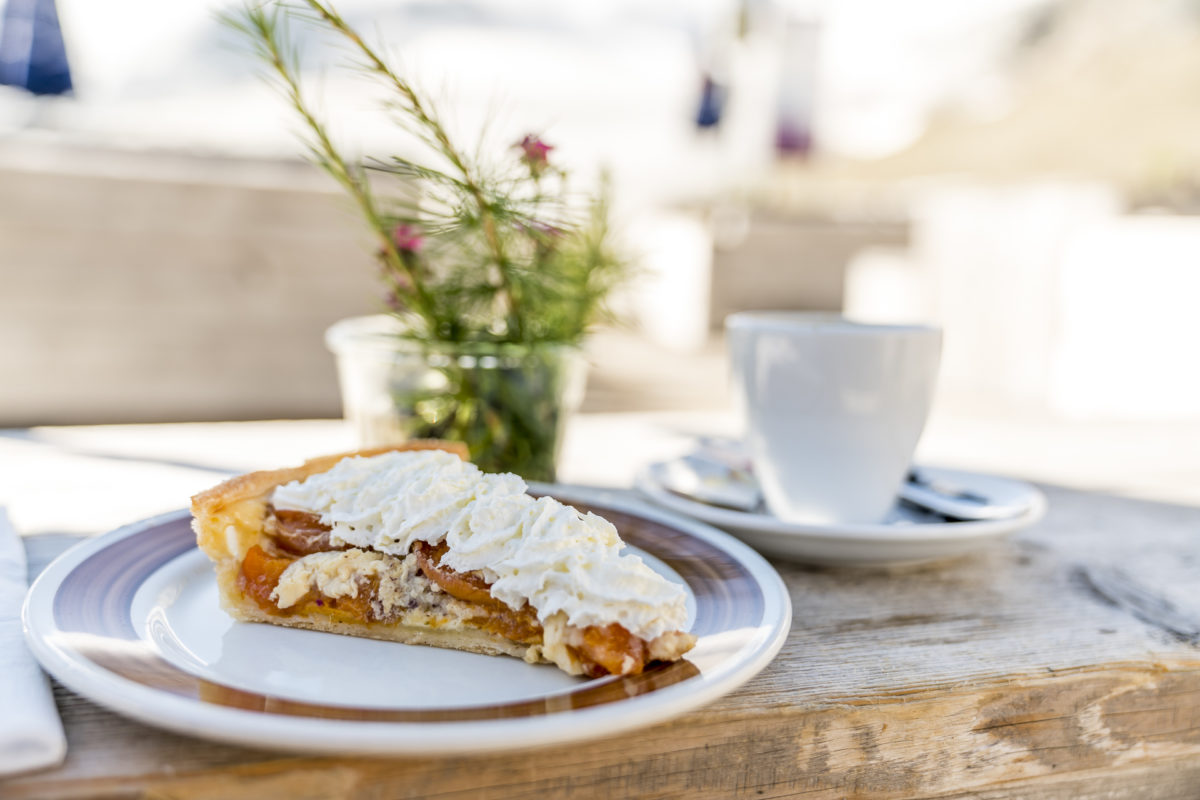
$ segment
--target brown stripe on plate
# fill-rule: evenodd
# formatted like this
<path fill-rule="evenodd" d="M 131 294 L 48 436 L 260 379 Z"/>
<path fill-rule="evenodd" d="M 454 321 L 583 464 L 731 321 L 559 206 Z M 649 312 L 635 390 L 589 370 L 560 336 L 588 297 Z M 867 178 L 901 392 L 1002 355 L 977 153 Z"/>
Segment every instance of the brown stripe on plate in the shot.
<path fill-rule="evenodd" d="M 538 716 L 615 702 L 661 689 L 699 676 L 699 667 L 686 659 L 674 663 L 654 665 L 639 675 L 582 681 L 575 691 L 524 701 L 493 705 L 438 709 L 386 709 L 315 704 L 241 690 L 192 675 L 162 658 L 149 643 L 139 638 L 131 614 L 132 601 L 140 585 L 159 568 L 196 547 L 188 516 L 179 516 L 146 527 L 89 556 L 64 579 L 54 599 L 54 618 L 65 645 L 107 671 L 156 690 L 220 706 L 282 715 L 377 722 L 450 722 Z M 719 634 L 753 636 L 764 615 L 765 601 L 760 587 L 746 568 L 723 550 L 678 528 L 623 511 L 576 503 L 576 508 L 597 513 L 615 524 L 625 542 L 658 557 L 682 577 L 695 596 L 696 614 L 691 632 L 701 637 Z"/>

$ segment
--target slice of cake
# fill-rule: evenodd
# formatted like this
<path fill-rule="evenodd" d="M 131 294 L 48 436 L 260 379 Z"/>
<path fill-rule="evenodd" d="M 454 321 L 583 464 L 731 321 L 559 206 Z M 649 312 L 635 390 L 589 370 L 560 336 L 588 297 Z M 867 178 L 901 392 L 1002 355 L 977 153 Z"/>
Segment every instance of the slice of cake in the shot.
<path fill-rule="evenodd" d="M 317 458 L 298 468 L 253 473 L 235 478 L 192 498 L 193 524 L 201 548 L 215 563 L 222 605 L 235 619 L 523 658 L 530 663 L 549 662 L 574 675 L 637 674 L 650 662 L 677 660 L 693 646 L 695 638 L 682 630 L 686 622 L 685 590 L 647 567 L 638 556 L 620 553 L 623 545 L 614 526 L 594 513 L 584 514 L 549 497 L 531 498 L 522 479 L 512 474 L 486 474 L 461 458 L 464 451 L 443 443 L 412 443 L 401 447 Z"/>

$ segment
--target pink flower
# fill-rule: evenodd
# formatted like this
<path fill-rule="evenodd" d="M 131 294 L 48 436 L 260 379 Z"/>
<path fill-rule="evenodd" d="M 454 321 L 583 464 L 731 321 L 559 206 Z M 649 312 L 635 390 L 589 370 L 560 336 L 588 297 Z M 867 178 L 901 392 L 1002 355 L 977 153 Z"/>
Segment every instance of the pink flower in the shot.
<path fill-rule="evenodd" d="M 420 231 L 417 227 L 406 224 L 399 224 L 394 228 L 392 236 L 395 245 L 398 251 L 402 253 L 416 253 L 423 247 L 423 237 Z"/>
<path fill-rule="evenodd" d="M 540 174 L 548 165 L 548 154 L 554 147 L 546 144 L 534 134 L 527 134 L 523 139 L 513 146 L 522 150 L 521 160 L 527 164 L 535 175 Z"/>
<path fill-rule="evenodd" d="M 550 224 L 535 220 L 527 222 L 517 222 L 515 226 L 541 246 L 553 246 L 556 241 L 566 233 L 563 229 Z"/>
<path fill-rule="evenodd" d="M 406 302 L 402 299 L 397 291 L 393 289 L 386 292 L 384 296 L 384 302 L 387 308 L 394 312 L 400 312 L 406 310 L 407 306 Z"/>

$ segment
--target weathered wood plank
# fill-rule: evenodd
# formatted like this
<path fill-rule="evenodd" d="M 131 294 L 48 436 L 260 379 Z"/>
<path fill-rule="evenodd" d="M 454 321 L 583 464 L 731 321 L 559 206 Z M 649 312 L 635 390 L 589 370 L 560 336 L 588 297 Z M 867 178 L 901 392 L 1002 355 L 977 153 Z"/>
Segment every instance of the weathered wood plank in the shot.
<path fill-rule="evenodd" d="M 1200 763 L 1194 759 L 1180 760 L 1161 760 L 1150 764 L 1113 770 L 1102 770 L 1064 774 L 1031 780 L 1009 782 L 990 789 L 943 795 L 925 800 L 1148 800 L 1194 800 L 1200 795 Z"/>
<path fill-rule="evenodd" d="M 436 797 L 440 798 L 591 797 L 1017 798 L 1200 797 L 1200 648 L 1185 634 L 1200 616 L 1200 510 L 1050 488 L 1051 512 L 1042 524 L 978 556 L 936 568 L 895 574 L 816 570 L 779 563 L 796 608 L 793 629 L 779 659 L 741 691 L 678 720 L 615 739 L 506 755 L 421 760 L 304 758 L 257 752 L 165 734 L 117 717 L 67 692 L 59 692 L 72 750 L 62 769 L 0 783 L 0 795 L 16 798 L 119 797 Z M 1080 574 L 1101 568 L 1120 570 L 1122 590 L 1139 603 L 1117 603 Z"/>
<path fill-rule="evenodd" d="M 851 796 L 886 798 L 928 797 L 986 787 L 1004 797 L 1004 784 L 1103 769 L 1113 776 L 1151 774 L 1159 761 L 1200 769 L 1200 665 L 1185 672 L 1154 668 L 1079 671 L 1045 677 L 1038 681 L 882 700 L 874 705 L 838 705 L 746 713 L 716 707 L 627 737 L 532 752 L 471 758 L 396 760 L 272 757 L 141 731 L 137 737 L 155 738 L 156 766 L 126 750 L 128 739 L 108 753 L 92 749 L 87 759 L 123 760 L 101 777 L 91 763 L 92 781 L 52 780 L 16 782 L 5 789 L 10 797 L 72 797 L 81 789 L 134 796 L 256 798 L 281 792 L 289 796 L 373 796 L 465 798 L 643 796 L 729 797 L 734 796 L 833 798 Z"/>
<path fill-rule="evenodd" d="M 328 181 L 315 191 L 305 171 L 276 170 L 268 185 L 206 183 L 197 165 L 188 176 L 132 178 L 98 174 L 65 174 L 0 167 L 0 326 L 0 337 L 10 345 L 0 350 L 0 416 L 7 424 L 334 415 L 340 407 L 333 360 L 321 342 L 325 327 L 343 317 L 380 310 L 369 238 Z"/>

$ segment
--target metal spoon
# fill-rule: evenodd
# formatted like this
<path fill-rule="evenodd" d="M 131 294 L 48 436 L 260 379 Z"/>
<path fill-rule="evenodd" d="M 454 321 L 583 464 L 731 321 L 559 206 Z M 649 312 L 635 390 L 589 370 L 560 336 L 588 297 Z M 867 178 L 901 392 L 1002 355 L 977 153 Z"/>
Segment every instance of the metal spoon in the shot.
<path fill-rule="evenodd" d="M 916 468 L 911 468 L 897 495 L 903 500 L 951 519 L 966 521 L 993 520 L 1015 517 L 1027 510 L 1028 504 L 1005 503 L 982 495 L 968 488 L 956 485 L 934 477 Z"/>
<path fill-rule="evenodd" d="M 753 476 L 748 470 L 732 467 L 728 463 L 700 454 L 691 454 L 665 463 L 661 474 L 664 488 L 703 503 L 749 513 L 767 513 L 761 492 Z M 951 521 L 973 521 L 1002 519 L 1016 516 L 1027 510 L 1027 504 L 997 502 L 968 488 L 950 484 L 913 467 L 898 492 L 898 498 L 903 502 Z"/>

